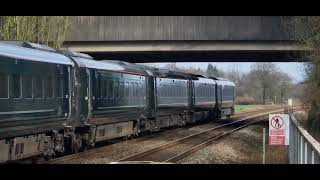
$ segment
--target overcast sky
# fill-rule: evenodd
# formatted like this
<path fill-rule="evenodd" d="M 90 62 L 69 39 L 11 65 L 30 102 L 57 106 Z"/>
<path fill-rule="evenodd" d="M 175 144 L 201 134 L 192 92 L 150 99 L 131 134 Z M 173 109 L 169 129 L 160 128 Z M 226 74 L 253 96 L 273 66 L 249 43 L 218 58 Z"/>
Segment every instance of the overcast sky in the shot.
<path fill-rule="evenodd" d="M 304 80 L 305 76 L 303 63 L 291 62 L 283 62 L 279 63 L 275 63 L 279 68 L 282 72 L 289 74 L 292 78 L 294 82 L 300 82 Z M 226 71 L 230 70 L 235 67 L 236 68 L 241 72 L 246 73 L 250 71 L 250 67 L 255 63 L 243 62 L 234 62 L 236 63 L 230 62 L 213 62 L 209 64 L 211 64 L 215 65 L 218 69 Z M 208 63 L 204 62 L 198 63 L 194 62 L 196 63 L 185 62 L 187 63 L 181 62 L 183 63 L 177 63 L 177 67 L 178 66 L 190 67 L 191 66 L 195 68 L 200 68 L 206 70 Z M 157 64 L 160 68 L 164 66 L 169 63 L 154 63 Z"/>

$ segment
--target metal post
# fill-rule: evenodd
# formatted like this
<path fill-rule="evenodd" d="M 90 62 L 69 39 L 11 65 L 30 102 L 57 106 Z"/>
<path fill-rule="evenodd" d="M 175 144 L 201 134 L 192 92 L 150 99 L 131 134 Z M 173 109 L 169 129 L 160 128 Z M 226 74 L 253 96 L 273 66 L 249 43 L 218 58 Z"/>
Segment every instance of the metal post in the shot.
<path fill-rule="evenodd" d="M 305 147 L 304 151 L 305 157 L 304 155 L 305 164 L 308 164 L 307 157 L 308 152 L 307 147 L 307 141 L 305 141 L 304 147 Z"/>
<path fill-rule="evenodd" d="M 303 164 L 303 138 L 301 134 L 300 137 L 300 164 Z"/>
<path fill-rule="evenodd" d="M 266 131 L 264 127 L 263 130 L 263 162 L 261 163 L 265 164 L 265 131 Z"/>

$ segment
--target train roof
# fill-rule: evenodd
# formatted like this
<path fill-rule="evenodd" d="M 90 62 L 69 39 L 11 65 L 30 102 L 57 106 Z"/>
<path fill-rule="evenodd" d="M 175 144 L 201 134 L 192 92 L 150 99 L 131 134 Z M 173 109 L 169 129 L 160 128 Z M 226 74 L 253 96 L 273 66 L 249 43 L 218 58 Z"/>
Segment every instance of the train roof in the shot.
<path fill-rule="evenodd" d="M 227 79 L 219 77 L 209 76 L 207 77 L 213 79 L 218 83 L 216 84 L 224 85 L 235 86 L 235 84 L 231 81 Z"/>
<path fill-rule="evenodd" d="M 190 74 L 189 74 L 182 72 L 174 71 L 167 69 L 158 69 L 154 71 L 156 72 L 155 73 L 157 77 L 168 78 L 186 79 L 192 79 L 194 80 L 199 79 L 197 77 Z"/>
<path fill-rule="evenodd" d="M 104 62 L 117 65 L 121 66 L 124 70 L 123 71 L 127 73 L 137 74 L 142 75 L 153 75 L 144 70 L 138 67 L 137 65 L 123 61 L 115 60 L 102 60 L 100 61 Z"/>
<path fill-rule="evenodd" d="M 118 64 L 124 67 L 125 67 L 126 70 L 134 72 L 138 72 L 147 74 L 153 76 L 161 78 L 167 78 L 186 79 L 197 79 L 196 77 L 187 73 L 180 72 L 167 69 L 157 68 L 147 66 L 139 64 L 135 64 L 123 61 L 115 60 L 101 60 L 111 63 Z"/>
<path fill-rule="evenodd" d="M 87 54 L 73 51 L 65 50 L 57 50 L 57 52 L 64 54 L 68 56 L 74 57 L 78 57 L 82 58 L 91 59 L 93 60 L 94 58 L 91 56 Z"/>
<path fill-rule="evenodd" d="M 20 41 L 0 41 L 0 55 L 16 59 L 20 59 L 33 61 L 58 64 L 70 65 L 74 65 L 74 63 L 67 57 L 52 50 L 52 52 L 50 49 L 46 50 L 40 50 L 40 46 L 43 46 L 37 44 L 24 42 Z M 29 48 L 32 44 L 35 48 Z M 38 48 L 36 48 L 36 45 L 37 45 Z"/>
<path fill-rule="evenodd" d="M 224 79 L 220 80 L 216 80 L 217 84 L 222 85 L 234 86 L 236 85 L 232 82 L 228 80 Z"/>
<path fill-rule="evenodd" d="M 56 52 L 56 49 L 52 48 L 51 47 L 40 44 L 30 42 L 26 41 L 10 40 L 3 40 L 1 41 L 0 42 L 1 43 L 11 45 L 22 47 L 36 49 L 45 51 Z"/>
<path fill-rule="evenodd" d="M 161 78 L 169 78 L 186 79 L 198 79 L 197 77 L 191 74 L 177 71 L 169 70 L 170 69 L 159 68 L 151 67 L 139 64 L 134 64 L 138 67 L 147 71 L 151 71 L 152 72 L 154 76 Z"/>
<path fill-rule="evenodd" d="M 198 77 L 199 81 L 197 82 L 205 83 L 216 84 L 216 81 L 210 78 L 204 77 Z"/>
<path fill-rule="evenodd" d="M 102 70 L 119 71 L 124 71 L 125 69 L 119 65 L 111 63 L 110 63 L 103 61 L 98 61 L 90 59 L 78 57 L 73 57 L 77 63 L 80 67 L 90 68 Z"/>

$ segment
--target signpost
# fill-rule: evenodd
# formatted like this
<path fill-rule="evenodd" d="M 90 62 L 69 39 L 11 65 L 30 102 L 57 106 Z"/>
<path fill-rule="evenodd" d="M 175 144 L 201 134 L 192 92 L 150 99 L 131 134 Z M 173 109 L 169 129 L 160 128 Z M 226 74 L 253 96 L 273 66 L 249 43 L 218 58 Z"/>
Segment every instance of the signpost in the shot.
<path fill-rule="evenodd" d="M 293 108 L 292 110 L 293 106 L 293 103 L 292 99 L 288 99 L 288 108 L 289 112 L 292 112 Z"/>
<path fill-rule="evenodd" d="M 289 123 L 290 123 L 288 114 L 270 114 L 269 117 L 269 145 L 289 145 Z"/>
<path fill-rule="evenodd" d="M 293 104 L 292 99 L 288 99 L 288 106 L 291 106 L 289 107 L 293 106 Z"/>
<path fill-rule="evenodd" d="M 264 127 L 263 129 L 263 158 L 262 163 L 265 164 L 266 151 L 265 150 L 265 138 L 266 140 L 265 135 L 266 132 Z"/>

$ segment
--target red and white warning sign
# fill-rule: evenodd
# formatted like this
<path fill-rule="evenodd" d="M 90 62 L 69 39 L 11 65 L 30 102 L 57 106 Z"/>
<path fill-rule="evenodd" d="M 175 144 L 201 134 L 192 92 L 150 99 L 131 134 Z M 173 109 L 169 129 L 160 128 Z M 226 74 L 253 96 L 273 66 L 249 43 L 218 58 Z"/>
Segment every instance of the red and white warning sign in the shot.
<path fill-rule="evenodd" d="M 269 117 L 269 145 L 289 145 L 289 123 L 290 123 L 288 114 L 270 114 Z"/>

